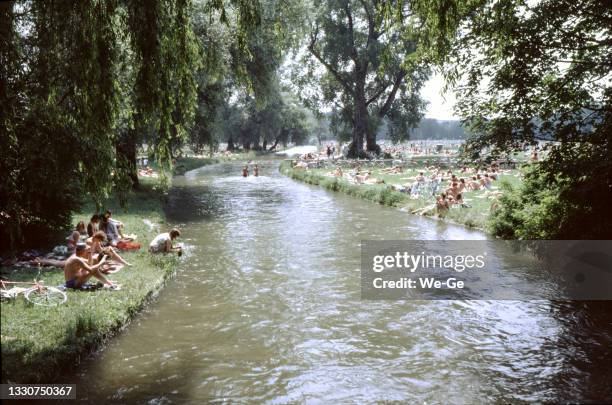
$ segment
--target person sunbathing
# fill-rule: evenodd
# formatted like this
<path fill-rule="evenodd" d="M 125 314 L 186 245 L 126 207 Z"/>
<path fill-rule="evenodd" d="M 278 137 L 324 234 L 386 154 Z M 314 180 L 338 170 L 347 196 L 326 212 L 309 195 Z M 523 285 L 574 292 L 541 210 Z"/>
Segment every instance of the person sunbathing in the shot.
<path fill-rule="evenodd" d="M 446 198 L 448 196 L 444 193 L 441 193 L 436 199 L 436 209 L 439 215 L 441 216 L 445 215 L 448 211 L 450 207 L 450 200 Z"/>
<path fill-rule="evenodd" d="M 86 259 L 87 257 L 87 253 L 86 244 L 79 242 L 76 247 L 75 253 L 66 260 L 64 267 L 65 284 L 67 288 L 78 289 L 86 283 L 92 276 L 99 280 L 104 284 L 114 289 L 118 289 L 120 286 L 113 281 L 106 278 L 99 269 L 103 266 L 107 259 L 104 255 L 96 265 L 90 265 Z"/>
<path fill-rule="evenodd" d="M 361 184 L 363 183 L 370 178 L 371 172 L 369 171 L 364 174 L 365 175 L 361 175 L 359 174 L 355 175 L 355 179 L 356 183 Z"/>
<path fill-rule="evenodd" d="M 489 189 L 491 188 L 492 183 L 490 178 L 488 174 L 485 174 L 483 178 L 481 180 L 481 184 L 484 188 Z"/>
<path fill-rule="evenodd" d="M 115 223 L 111 221 L 109 216 L 104 215 L 101 220 L 100 226 L 100 230 L 106 234 L 108 242 L 111 246 L 116 246 L 120 242 L 128 242 L 133 240 L 133 238 L 125 238 L 121 236 L 119 232 Z"/>
<path fill-rule="evenodd" d="M 476 176 L 472 176 L 471 180 L 468 184 L 467 186 L 468 190 L 472 191 L 479 190 L 481 186 Z"/>
<path fill-rule="evenodd" d="M 139 170 L 139 175 L 146 177 L 149 177 L 154 175 L 155 173 L 153 169 L 151 167 L 147 166 L 146 167 Z"/>
<path fill-rule="evenodd" d="M 107 241 L 106 234 L 102 231 L 98 231 L 92 236 L 91 240 L 90 255 L 92 260 L 96 258 L 93 256 L 99 257 L 105 255 L 116 261 L 121 264 L 128 266 L 133 266 L 126 261 L 118 254 L 116 252 L 114 248 L 110 246 L 103 247 L 102 244 Z"/>
<path fill-rule="evenodd" d="M 137 237 L 134 235 L 125 235 L 124 232 L 125 227 L 123 223 L 123 222 L 120 221 L 113 218 L 112 219 L 112 214 L 111 210 L 107 209 L 104 215 L 108 220 L 110 222 L 115 225 L 116 228 L 118 233 L 121 240 L 119 241 L 128 242 L 132 241 Z"/>
<path fill-rule="evenodd" d="M 401 166 L 393 166 L 390 168 L 386 168 L 381 170 L 381 172 L 391 174 L 399 174 L 403 173 L 403 167 Z"/>
<path fill-rule="evenodd" d="M 453 203 L 459 205 L 464 208 L 471 208 L 471 206 L 470 206 L 464 202 L 463 198 L 461 193 L 459 193 Z"/>
<path fill-rule="evenodd" d="M 293 165 L 294 169 L 306 170 L 308 169 L 308 165 L 307 163 L 303 161 L 298 161 L 294 166 Z"/>
<path fill-rule="evenodd" d="M 337 167 L 332 173 L 334 177 L 343 177 L 343 172 L 341 167 Z"/>
<path fill-rule="evenodd" d="M 458 183 L 457 182 L 453 182 L 451 187 L 446 190 L 446 194 L 449 196 L 454 198 L 455 199 L 460 192 Z"/>

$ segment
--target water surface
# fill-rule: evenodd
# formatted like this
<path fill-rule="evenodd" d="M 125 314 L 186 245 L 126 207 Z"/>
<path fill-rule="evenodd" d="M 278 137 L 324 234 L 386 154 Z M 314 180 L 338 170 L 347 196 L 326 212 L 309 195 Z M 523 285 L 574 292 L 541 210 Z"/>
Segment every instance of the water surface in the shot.
<path fill-rule="evenodd" d="M 176 178 L 167 209 L 168 220 L 182 229 L 186 252 L 176 275 L 151 305 L 99 355 L 84 364 L 73 379 L 78 385 L 78 398 L 90 401 L 156 403 L 249 402 L 285 403 L 294 402 L 358 403 L 384 400 L 437 403 L 463 403 L 541 401 L 612 400 L 610 385 L 610 334 L 604 329 L 610 325 L 610 307 L 537 301 L 361 301 L 360 297 L 360 240 L 365 239 L 484 239 L 485 234 L 427 219 L 299 183 L 278 174 L 275 162 L 263 163 L 263 177 L 240 178 L 240 164 L 225 164 L 206 167 Z"/>

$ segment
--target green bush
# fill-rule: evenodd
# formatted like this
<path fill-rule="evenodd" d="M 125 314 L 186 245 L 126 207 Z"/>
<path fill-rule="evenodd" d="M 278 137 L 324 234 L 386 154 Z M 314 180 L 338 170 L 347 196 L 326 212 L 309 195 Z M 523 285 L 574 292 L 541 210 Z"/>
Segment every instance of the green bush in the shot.
<path fill-rule="evenodd" d="M 586 183 L 581 176 L 566 177 L 559 175 L 553 177 L 539 166 L 533 166 L 526 170 L 524 182 L 516 188 L 502 183 L 503 194 L 500 198 L 497 208 L 493 211 L 487 226 L 489 231 L 496 236 L 506 239 L 607 239 L 611 237 L 612 225 L 606 202 L 610 198 L 605 196 L 606 186 L 602 184 L 592 187 L 599 180 L 590 178 Z M 600 182 L 606 181 L 602 178 Z"/>

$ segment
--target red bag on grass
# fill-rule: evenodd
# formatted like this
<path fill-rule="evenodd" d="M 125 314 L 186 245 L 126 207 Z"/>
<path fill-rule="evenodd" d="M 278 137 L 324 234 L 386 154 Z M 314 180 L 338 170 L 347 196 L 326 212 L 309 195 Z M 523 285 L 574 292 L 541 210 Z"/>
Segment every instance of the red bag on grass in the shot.
<path fill-rule="evenodd" d="M 141 248 L 141 244 L 133 242 L 125 242 L 121 241 L 117 243 L 116 247 L 121 250 L 138 250 Z"/>

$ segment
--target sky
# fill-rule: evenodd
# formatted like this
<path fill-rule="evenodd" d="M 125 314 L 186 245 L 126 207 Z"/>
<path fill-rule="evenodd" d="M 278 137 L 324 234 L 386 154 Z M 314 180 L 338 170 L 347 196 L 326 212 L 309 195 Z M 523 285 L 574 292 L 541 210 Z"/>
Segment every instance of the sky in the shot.
<path fill-rule="evenodd" d="M 442 95 L 441 91 L 444 85 L 444 80 L 441 74 L 436 73 L 428 80 L 422 89 L 421 92 L 422 97 L 429 103 L 425 116 L 427 118 L 433 118 L 443 120 L 456 120 L 459 118 L 454 115 L 452 109 L 455 102 L 455 98 L 451 91 Z"/>

